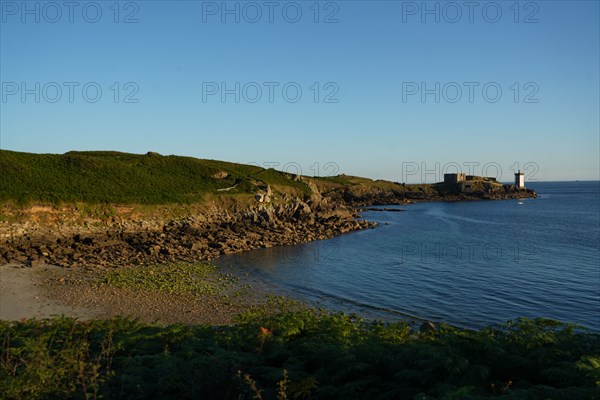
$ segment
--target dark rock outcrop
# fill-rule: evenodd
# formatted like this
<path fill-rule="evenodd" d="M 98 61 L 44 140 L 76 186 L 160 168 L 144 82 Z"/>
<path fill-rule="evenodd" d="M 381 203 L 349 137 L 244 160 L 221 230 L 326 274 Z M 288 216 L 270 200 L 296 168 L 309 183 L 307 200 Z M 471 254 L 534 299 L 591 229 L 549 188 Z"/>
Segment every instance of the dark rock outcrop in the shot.
<path fill-rule="evenodd" d="M 20 263 L 31 266 L 46 263 L 67 267 L 79 266 L 88 268 L 161 263 L 167 262 L 208 260 L 223 254 L 245 251 L 257 248 L 290 245 L 329 238 L 348 232 L 374 227 L 377 224 L 359 219 L 357 207 L 392 204 L 405 204 L 417 201 L 445 201 L 519 198 L 537 196 L 532 190 L 518 190 L 511 186 L 495 185 L 493 189 L 463 193 L 448 187 L 435 185 L 412 187 L 401 185 L 396 189 L 348 186 L 322 194 L 312 180 L 306 182 L 312 192 L 301 198 L 283 194 L 274 195 L 269 187 L 253 205 L 244 207 L 237 204 L 229 208 L 215 204 L 212 208 L 179 219 L 163 220 L 159 218 L 132 217 L 76 222 L 76 218 L 69 218 L 68 210 L 43 221 L 32 219 L 21 222 L 0 222 L 0 263 Z"/>
<path fill-rule="evenodd" d="M 107 222 L 103 226 L 92 228 L 79 225 L 59 224 L 39 226 L 27 223 L 11 227 L 12 234 L 4 233 L 0 239 L 0 264 L 12 262 L 28 265 L 47 263 L 67 267 L 114 267 L 137 264 L 148 264 L 168 262 L 209 260 L 222 254 L 245 251 L 257 248 L 296 244 L 316 240 L 327 239 L 347 232 L 374 227 L 374 223 L 357 219 L 358 213 L 350 207 L 332 207 L 324 199 L 312 198 L 300 199 L 296 198 L 276 205 L 262 203 L 240 212 L 234 213 L 223 211 L 208 215 L 189 216 L 178 220 L 151 223 L 146 227 L 147 221 L 126 220 Z"/>

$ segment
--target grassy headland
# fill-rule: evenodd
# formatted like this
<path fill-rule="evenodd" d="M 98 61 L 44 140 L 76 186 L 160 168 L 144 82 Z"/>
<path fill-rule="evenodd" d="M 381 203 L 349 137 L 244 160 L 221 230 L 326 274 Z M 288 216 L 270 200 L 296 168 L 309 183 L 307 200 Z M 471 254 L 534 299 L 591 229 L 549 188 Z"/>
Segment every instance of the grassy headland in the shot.
<path fill-rule="evenodd" d="M 0 150 L 0 241 L 4 248 L 0 253 L 0 262 L 49 263 L 62 266 L 83 265 L 113 265 L 206 260 L 222 254 L 278 245 L 292 244 L 328 238 L 343 233 L 374 226 L 366 221 L 357 221 L 358 213 L 355 207 L 423 201 L 497 199 L 535 196 L 533 192 L 516 190 L 498 183 L 485 181 L 472 182 L 469 192 L 462 191 L 458 185 L 434 184 L 413 185 L 342 175 L 327 177 L 305 177 L 256 166 L 151 153 L 140 155 L 105 151 L 58 154 L 33 154 Z"/>
<path fill-rule="evenodd" d="M 150 152 L 143 155 L 106 151 L 69 152 L 64 154 L 37 154 L 0 150 L 0 202 L 15 202 L 22 205 L 39 202 L 55 204 L 81 202 L 91 204 L 152 205 L 203 203 L 208 199 L 233 197 L 238 198 L 253 197 L 256 192 L 271 187 L 275 195 L 280 194 L 302 197 L 318 194 L 349 205 L 399 204 L 412 200 L 450 200 L 531 196 L 533 192 L 522 191 L 516 194 L 506 190 L 500 183 L 477 183 L 469 194 L 459 193 L 457 186 L 441 184 L 408 184 L 343 175 L 327 177 L 301 177 L 272 169 L 267 169 L 256 166 L 178 156 L 166 156 Z"/>
<path fill-rule="evenodd" d="M 70 202 L 125 204 L 140 204 L 191 203 L 202 202 L 205 194 L 218 193 L 222 195 L 251 194 L 258 187 L 271 184 L 299 194 L 308 192 L 308 187 L 279 171 L 248 165 L 176 156 L 163 156 L 157 153 L 140 155 L 108 151 L 80 152 L 70 152 L 63 154 L 34 154 L 0 150 L 0 201 L 13 201 L 24 203 L 40 201 L 53 203 Z"/>

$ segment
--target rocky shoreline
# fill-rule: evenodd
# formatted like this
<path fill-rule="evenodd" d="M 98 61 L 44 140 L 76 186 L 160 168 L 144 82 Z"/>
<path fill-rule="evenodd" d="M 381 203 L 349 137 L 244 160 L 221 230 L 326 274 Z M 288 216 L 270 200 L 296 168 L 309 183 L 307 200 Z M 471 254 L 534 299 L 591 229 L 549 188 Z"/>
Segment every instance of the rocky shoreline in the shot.
<path fill-rule="evenodd" d="M 432 185 L 426 188 L 419 187 L 419 190 L 406 190 L 405 187 L 394 189 L 387 189 L 375 190 L 370 188 L 366 189 L 363 187 L 346 187 L 327 193 L 332 202 L 362 208 L 373 206 L 398 205 L 404 205 L 418 202 L 455 201 L 503 200 L 511 199 L 532 198 L 537 198 L 536 192 L 530 189 L 516 189 L 512 186 L 508 185 L 501 186 L 492 190 L 487 190 L 475 191 L 466 193 L 460 191 L 455 185 L 436 187 Z"/>
<path fill-rule="evenodd" d="M 41 207 L 31 212 L 28 218 L 17 223 L 5 221 L 0 224 L 0 264 L 17 263 L 32 266 L 48 264 L 64 267 L 79 267 L 88 269 L 157 264 L 173 262 L 194 262 L 210 260 L 220 255 L 282 245 L 291 245 L 330 238 L 344 233 L 376 227 L 375 223 L 360 219 L 360 210 L 369 206 L 391 204 L 407 204 L 424 201 L 484 200 L 535 197 L 535 192 L 528 190 L 512 190 L 508 188 L 502 192 L 469 194 L 433 191 L 358 190 L 354 188 L 342 188 L 323 194 L 313 185 L 312 193 L 302 198 L 285 195 L 271 196 L 270 189 L 267 203 L 264 195 L 245 208 L 237 205 L 227 207 L 216 205 L 212 209 L 173 219 L 157 217 L 150 219 L 131 216 L 113 216 L 104 220 L 95 219 L 74 223 L 76 211 L 67 207 L 59 211 Z M 55 213 L 51 219 L 39 217 L 45 213 Z"/>
<path fill-rule="evenodd" d="M 298 244 L 310 241 L 327 239 L 347 232 L 375 227 L 374 223 L 358 219 L 358 211 L 346 206 L 329 205 L 326 200 L 309 200 L 305 202 L 298 199 L 286 204 L 260 204 L 238 213 L 222 211 L 210 215 L 204 214 L 192 215 L 176 220 L 163 221 L 159 219 L 144 221 L 116 218 L 94 224 L 42 224 L 30 221 L 17 224 L 4 224 L 0 229 L 0 264 L 21 263 L 30 266 L 48 264 L 66 267 L 78 267 L 89 268 L 155 264 L 173 262 L 193 262 L 210 260 L 220 255 L 273 246 Z"/>
<path fill-rule="evenodd" d="M 257 197 L 250 203 L 240 201 L 226 202 L 224 198 L 194 207 L 155 207 L 137 212 L 131 206 L 111 206 L 112 216 L 100 216 L 97 208 L 92 211 L 76 206 L 36 206 L 1 210 L 5 220 L 0 220 L 0 263 L 3 285 L 8 285 L 2 308 L 26 312 L 28 317 L 65 313 L 78 318 L 101 318 L 128 315 L 146 322 L 232 324 L 240 313 L 257 310 L 267 313 L 298 306 L 286 299 L 284 304 L 272 303 L 272 295 L 254 288 L 241 292 L 241 296 L 228 297 L 221 293 L 197 297 L 160 291 L 130 289 L 98 285 L 105 275 L 120 271 L 173 267 L 179 269 L 185 263 L 196 265 L 222 255 L 260 248 L 295 244 L 326 239 L 348 232 L 376 227 L 375 223 L 360 219 L 360 211 L 369 210 L 369 205 L 392 204 L 408 204 L 420 201 L 481 200 L 481 197 L 434 193 L 380 192 L 341 189 L 323 193 L 313 186 L 312 193 L 301 198 L 284 194 Z M 18 273 L 18 266 L 37 275 L 36 280 L 29 274 L 23 275 L 21 289 L 9 280 Z M 536 197 L 534 192 L 507 192 L 502 198 Z M 404 211 L 399 209 L 378 207 L 377 210 Z M 173 216 L 173 210 L 184 212 L 181 216 Z"/>

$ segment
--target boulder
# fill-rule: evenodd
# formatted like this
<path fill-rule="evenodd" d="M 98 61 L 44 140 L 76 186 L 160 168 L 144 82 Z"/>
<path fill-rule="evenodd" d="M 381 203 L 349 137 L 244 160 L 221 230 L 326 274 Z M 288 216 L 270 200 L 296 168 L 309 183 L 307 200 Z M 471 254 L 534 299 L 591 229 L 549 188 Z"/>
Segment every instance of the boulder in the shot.
<path fill-rule="evenodd" d="M 213 178 L 218 179 L 223 179 L 227 177 L 228 177 L 229 174 L 227 172 L 223 171 L 218 171 L 212 175 Z"/>
<path fill-rule="evenodd" d="M 426 321 L 420 325 L 420 332 L 425 332 L 436 331 L 436 326 L 433 322 L 429 321 Z"/>

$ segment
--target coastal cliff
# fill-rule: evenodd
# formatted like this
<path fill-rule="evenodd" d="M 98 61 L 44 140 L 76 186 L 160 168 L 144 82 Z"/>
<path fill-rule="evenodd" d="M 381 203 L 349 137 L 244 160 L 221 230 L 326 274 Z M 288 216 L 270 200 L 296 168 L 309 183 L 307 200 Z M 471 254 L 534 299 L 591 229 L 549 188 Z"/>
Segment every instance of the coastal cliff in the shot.
<path fill-rule="evenodd" d="M 359 213 L 351 208 L 295 198 L 284 204 L 260 204 L 237 210 L 228 209 L 221 206 L 189 208 L 190 214 L 180 218 L 168 218 L 168 211 L 163 215 L 146 216 L 132 212 L 113 215 L 103 220 L 81 215 L 77 209 L 66 207 L 57 210 L 49 207 L 26 210 L 17 217 L 22 220 L 26 213 L 28 220 L 24 222 L 12 223 L 6 221 L 0 224 L 0 263 L 17 262 L 31 265 L 47 263 L 52 265 L 86 267 L 136 265 L 175 261 L 190 261 L 209 260 L 219 255 L 281 245 L 289 245 L 330 238 L 346 232 L 373 227 L 373 223 L 357 219 Z"/>
<path fill-rule="evenodd" d="M 511 186 L 485 182 L 465 192 L 456 184 L 411 185 L 342 175 L 324 178 L 311 178 L 253 166 L 155 154 L 137 155 L 109 152 L 74 152 L 63 155 L 41 155 L 0 151 L 0 200 L 4 201 L 0 213 L 0 263 L 45 264 L 88 268 L 154 264 L 168 262 L 209 260 L 220 255 L 265 247 L 294 244 L 330 238 L 348 232 L 375 227 L 374 223 L 360 219 L 360 207 L 391 204 L 408 204 L 419 201 L 444 201 L 506 199 L 537 196 L 532 190 L 518 190 Z"/>

